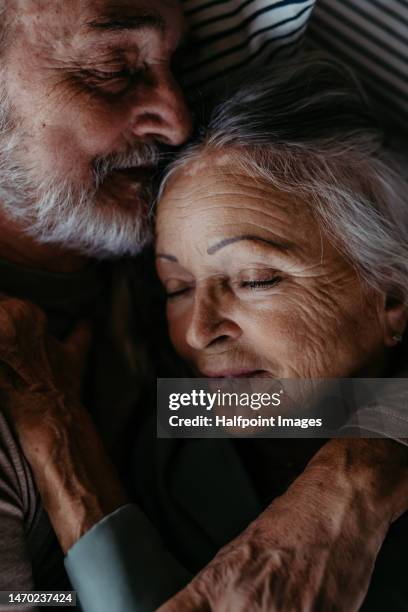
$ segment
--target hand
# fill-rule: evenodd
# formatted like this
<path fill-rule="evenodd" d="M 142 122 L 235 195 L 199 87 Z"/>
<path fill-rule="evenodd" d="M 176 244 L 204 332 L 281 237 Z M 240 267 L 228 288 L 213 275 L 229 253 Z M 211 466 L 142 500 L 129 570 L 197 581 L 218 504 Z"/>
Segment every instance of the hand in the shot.
<path fill-rule="evenodd" d="M 97 522 L 127 501 L 114 468 L 109 459 L 88 413 L 82 406 L 80 400 L 81 381 L 91 336 L 89 327 L 81 322 L 65 342 L 59 342 L 48 334 L 45 316 L 39 308 L 29 303 L 14 299 L 0 297 L 0 405 L 12 421 L 24 453 L 32 468 L 44 504 L 64 551 L 68 550 L 74 542 Z"/>
<path fill-rule="evenodd" d="M 0 297 L 0 386 L 2 397 L 2 406 L 11 418 L 18 431 L 39 424 L 43 425 L 56 409 L 61 409 L 65 404 L 79 403 L 82 378 L 86 362 L 87 353 L 91 338 L 89 327 L 84 322 L 80 323 L 65 342 L 59 342 L 48 334 L 46 317 L 40 309 L 31 303 L 11 298 Z"/>
<path fill-rule="evenodd" d="M 359 609 L 367 592 L 376 557 L 390 525 L 408 506 L 408 484 L 405 449 L 401 449 L 391 441 L 367 440 L 333 440 L 326 444 L 292 486 L 238 537 L 222 549 L 185 589 L 159 608 L 159 612 L 264 612 L 353 612 Z"/>

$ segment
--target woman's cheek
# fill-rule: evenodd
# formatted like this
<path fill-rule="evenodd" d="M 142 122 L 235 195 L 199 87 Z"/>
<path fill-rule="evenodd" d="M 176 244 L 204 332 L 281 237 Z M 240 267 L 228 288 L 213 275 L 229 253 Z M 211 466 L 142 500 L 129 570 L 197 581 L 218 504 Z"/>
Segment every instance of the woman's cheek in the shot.
<path fill-rule="evenodd" d="M 295 311 L 282 307 L 283 308 L 255 309 L 246 318 L 244 333 L 246 344 L 251 344 L 252 351 L 264 359 L 273 369 L 278 371 L 281 376 L 292 377 L 304 370 L 302 366 L 302 354 L 305 358 L 308 352 L 305 341 L 308 335 L 303 325 L 299 325 L 301 318 Z"/>
<path fill-rule="evenodd" d="M 187 336 L 189 316 L 185 308 L 181 309 L 177 307 L 177 305 L 168 304 L 167 309 L 168 330 L 171 342 L 178 354 L 187 360 L 189 353 L 189 347 L 186 336 Z"/>

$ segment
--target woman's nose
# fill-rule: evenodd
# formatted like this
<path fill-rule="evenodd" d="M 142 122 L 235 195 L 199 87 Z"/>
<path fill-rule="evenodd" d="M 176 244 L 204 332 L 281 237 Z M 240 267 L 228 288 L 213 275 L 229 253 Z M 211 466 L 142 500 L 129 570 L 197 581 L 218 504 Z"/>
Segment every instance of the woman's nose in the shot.
<path fill-rule="evenodd" d="M 177 146 L 182 144 L 191 136 L 192 126 L 192 120 L 190 112 L 181 89 L 168 69 L 157 70 L 138 92 L 135 100 L 132 118 L 132 127 L 134 135 L 143 140 L 154 140 L 169 145 Z"/>
<path fill-rule="evenodd" d="M 197 289 L 196 292 L 193 309 L 189 323 L 186 338 L 188 344 L 193 348 L 197 350 L 202 350 L 206 348 L 224 344 L 239 338 L 242 332 L 238 324 L 230 317 L 224 314 L 221 302 L 222 298 L 216 299 L 215 297 L 205 296 Z"/>

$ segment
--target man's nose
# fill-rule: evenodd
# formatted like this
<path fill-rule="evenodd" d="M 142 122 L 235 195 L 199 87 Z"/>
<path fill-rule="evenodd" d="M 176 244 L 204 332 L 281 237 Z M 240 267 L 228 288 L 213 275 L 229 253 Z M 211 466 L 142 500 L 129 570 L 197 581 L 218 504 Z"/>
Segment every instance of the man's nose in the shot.
<path fill-rule="evenodd" d="M 196 289 L 193 309 L 187 331 L 186 339 L 188 344 L 193 348 L 197 350 L 202 350 L 206 348 L 220 346 L 239 338 L 242 332 L 238 324 L 232 318 L 224 314 L 221 299 L 217 300 Z"/>
<path fill-rule="evenodd" d="M 180 87 L 168 69 L 160 69 L 150 77 L 148 82 L 138 90 L 134 105 L 134 110 L 132 116 L 132 129 L 134 134 L 142 140 L 155 140 L 162 143 L 175 146 L 183 144 L 191 136 L 192 126 L 191 114 Z"/>

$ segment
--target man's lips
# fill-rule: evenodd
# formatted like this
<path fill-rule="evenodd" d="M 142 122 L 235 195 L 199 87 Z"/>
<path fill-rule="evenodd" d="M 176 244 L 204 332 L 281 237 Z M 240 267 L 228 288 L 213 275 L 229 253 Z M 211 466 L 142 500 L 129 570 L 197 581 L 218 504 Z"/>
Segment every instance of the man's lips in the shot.
<path fill-rule="evenodd" d="M 119 168 L 112 170 L 109 176 L 116 176 L 124 178 L 132 181 L 143 182 L 151 179 L 154 173 L 156 168 L 153 166 L 138 166 L 140 167 L 123 168 Z"/>
<path fill-rule="evenodd" d="M 114 169 L 109 173 L 101 186 L 100 190 L 108 203 L 118 205 L 123 208 L 127 208 L 134 211 L 135 206 L 141 202 L 140 196 L 143 192 L 143 189 L 151 183 L 156 168 L 153 166 L 138 166 L 140 167 L 120 168 Z"/>

